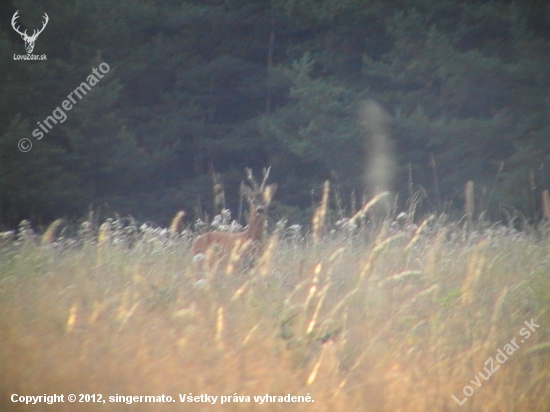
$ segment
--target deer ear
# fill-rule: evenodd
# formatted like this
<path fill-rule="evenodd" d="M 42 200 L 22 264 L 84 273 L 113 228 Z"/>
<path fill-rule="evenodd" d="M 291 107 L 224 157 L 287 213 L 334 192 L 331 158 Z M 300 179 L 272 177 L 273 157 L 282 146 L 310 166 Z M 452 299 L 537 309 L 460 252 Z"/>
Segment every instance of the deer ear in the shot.
<path fill-rule="evenodd" d="M 268 185 L 264 190 L 262 194 L 263 199 L 265 203 L 269 203 L 273 197 L 277 189 L 278 185 L 276 184 L 270 184 L 272 185 Z"/>

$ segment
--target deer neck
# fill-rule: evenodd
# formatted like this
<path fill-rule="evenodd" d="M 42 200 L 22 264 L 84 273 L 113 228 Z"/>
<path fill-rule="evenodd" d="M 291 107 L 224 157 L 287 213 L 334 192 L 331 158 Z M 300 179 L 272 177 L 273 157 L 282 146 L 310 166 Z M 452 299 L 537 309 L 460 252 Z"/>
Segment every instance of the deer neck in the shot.
<path fill-rule="evenodd" d="M 250 239 L 253 241 L 262 241 L 264 232 L 265 220 L 265 215 L 258 215 L 255 210 L 251 212 L 251 213 L 247 230 L 245 231 L 246 235 L 246 238 Z"/>

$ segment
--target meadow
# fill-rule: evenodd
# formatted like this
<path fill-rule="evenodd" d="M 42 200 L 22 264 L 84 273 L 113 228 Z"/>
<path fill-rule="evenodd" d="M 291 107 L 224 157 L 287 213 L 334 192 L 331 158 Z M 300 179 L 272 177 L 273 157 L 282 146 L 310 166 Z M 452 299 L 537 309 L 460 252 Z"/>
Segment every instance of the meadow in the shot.
<path fill-rule="evenodd" d="M 367 213 L 363 219 L 320 229 L 310 235 L 297 226 L 274 225 L 257 260 L 245 263 L 234 253 L 222 260 L 208 255 L 204 266 L 198 269 L 189 250 L 196 231 L 176 225 L 166 230 L 122 219 L 99 222 L 89 219 L 70 229 L 58 222 L 41 233 L 23 221 L 18 231 L 2 233 L 0 240 L 0 411 L 375 411 L 379 412 L 470 411 L 550 411 L 550 235 L 548 228 L 516 230 L 512 225 L 478 224 L 473 227 L 432 215 L 415 221 L 405 214 L 393 219 L 370 219 Z M 65 394 L 64 403 L 27 405 L 10 401 L 12 396 Z M 141 403 L 109 402 L 109 396 L 172 396 L 174 403 Z M 314 402 L 256 401 L 254 396 L 310 396 Z M 103 402 L 68 403 L 67 394 L 102 395 Z M 180 402 L 180 396 L 203 396 L 203 402 Z M 205 396 L 219 396 L 213 405 Z"/>

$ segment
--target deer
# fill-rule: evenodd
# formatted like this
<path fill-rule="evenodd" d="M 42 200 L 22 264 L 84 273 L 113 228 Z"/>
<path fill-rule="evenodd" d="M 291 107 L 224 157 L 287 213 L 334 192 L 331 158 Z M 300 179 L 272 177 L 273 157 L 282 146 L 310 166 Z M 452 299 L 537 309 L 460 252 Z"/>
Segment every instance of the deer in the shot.
<path fill-rule="evenodd" d="M 39 35 L 45 28 L 49 20 L 48 14 L 44 13 L 44 20 L 42 28 L 39 30 L 34 30 L 32 35 L 30 36 L 27 35 L 27 29 L 23 32 L 20 31 L 19 27 L 16 26 L 16 21 L 19 16 L 18 15 L 19 11 L 17 10 L 13 16 L 11 23 L 14 30 L 19 34 L 20 34 L 25 43 L 25 47 L 28 54 L 32 54 L 35 44 L 35 42 Z"/>
<path fill-rule="evenodd" d="M 253 176 L 252 169 L 248 168 L 245 169 L 247 179 L 250 185 L 242 185 L 241 194 L 248 202 L 250 209 L 250 213 L 247 227 L 245 231 L 237 233 L 233 233 L 213 231 L 205 233 L 198 237 L 192 245 L 191 251 L 196 261 L 203 260 L 209 250 L 215 250 L 217 254 L 224 255 L 236 250 L 240 251 L 241 257 L 245 252 L 253 254 L 263 242 L 267 212 L 270 203 L 277 188 L 277 184 L 266 185 L 271 167 L 263 170 L 263 180 L 259 186 L 256 182 Z"/>

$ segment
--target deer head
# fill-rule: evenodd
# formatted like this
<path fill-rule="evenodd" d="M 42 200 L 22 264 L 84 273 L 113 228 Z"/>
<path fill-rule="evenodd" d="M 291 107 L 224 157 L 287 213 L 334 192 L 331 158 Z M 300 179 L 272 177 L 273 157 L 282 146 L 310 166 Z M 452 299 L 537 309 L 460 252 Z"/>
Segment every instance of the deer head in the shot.
<path fill-rule="evenodd" d="M 44 20 L 42 28 L 39 30 L 34 30 L 32 35 L 30 36 L 27 35 L 26 30 L 23 32 L 20 31 L 19 27 L 16 26 L 16 21 L 19 16 L 18 15 L 19 11 L 15 11 L 17 12 L 14 14 L 11 22 L 14 29 L 18 34 L 20 34 L 25 43 L 25 47 L 28 54 L 32 53 L 34 48 L 36 39 L 46 26 L 49 20 L 48 14 L 44 13 Z"/>
<path fill-rule="evenodd" d="M 248 231 L 250 231 L 252 240 L 261 240 L 260 234 L 256 232 L 261 230 L 263 233 L 263 228 L 265 221 L 265 217 L 270 203 L 277 188 L 276 184 L 265 186 L 271 169 L 270 167 L 263 170 L 263 178 L 262 183 L 258 186 L 253 176 L 252 171 L 250 168 L 245 169 L 250 186 L 243 185 L 241 192 L 248 202 L 250 206 L 250 215 Z M 257 237 L 253 235 L 257 233 Z"/>

